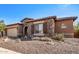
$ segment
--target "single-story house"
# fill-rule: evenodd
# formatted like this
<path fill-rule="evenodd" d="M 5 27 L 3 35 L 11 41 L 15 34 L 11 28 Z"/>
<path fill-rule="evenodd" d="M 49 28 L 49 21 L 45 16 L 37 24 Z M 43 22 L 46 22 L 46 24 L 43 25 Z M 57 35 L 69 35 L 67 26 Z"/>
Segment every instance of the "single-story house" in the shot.
<path fill-rule="evenodd" d="M 23 21 L 22 19 L 20 23 L 18 23 L 7 25 L 6 30 L 6 35 L 10 37 L 15 37 L 27 35 L 48 35 L 56 33 L 64 33 L 64 36 L 67 37 L 74 37 L 74 33 L 73 22 L 78 18 L 76 17 L 68 17 L 58 18 L 55 16 L 51 16 L 47 17 L 38 19 L 28 18 L 24 18 Z"/>

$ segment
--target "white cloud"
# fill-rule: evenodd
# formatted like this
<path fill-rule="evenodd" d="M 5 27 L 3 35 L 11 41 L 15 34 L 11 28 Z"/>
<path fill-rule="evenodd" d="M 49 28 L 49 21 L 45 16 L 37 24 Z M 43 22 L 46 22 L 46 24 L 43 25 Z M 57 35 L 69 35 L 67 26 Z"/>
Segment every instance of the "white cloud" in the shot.
<path fill-rule="evenodd" d="M 68 9 L 68 7 L 72 4 L 59 4 L 61 5 L 57 5 L 59 9 Z"/>
<path fill-rule="evenodd" d="M 70 4 L 62 4 L 62 6 L 60 6 L 66 8 L 70 6 Z"/>

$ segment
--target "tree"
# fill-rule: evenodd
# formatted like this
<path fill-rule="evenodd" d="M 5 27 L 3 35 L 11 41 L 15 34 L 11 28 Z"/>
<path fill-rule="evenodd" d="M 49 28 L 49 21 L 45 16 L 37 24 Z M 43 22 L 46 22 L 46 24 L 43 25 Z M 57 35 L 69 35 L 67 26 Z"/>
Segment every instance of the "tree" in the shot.
<path fill-rule="evenodd" d="M 3 33 L 5 29 L 6 26 L 3 20 L 1 20 L 0 23 L 0 27 L 1 37 L 3 37 Z"/>
<path fill-rule="evenodd" d="M 74 26 L 75 32 L 74 36 L 77 38 L 79 38 L 79 22 Z"/>
<path fill-rule="evenodd" d="M 77 32 L 79 29 L 79 21 L 74 27 L 74 28 Z"/>

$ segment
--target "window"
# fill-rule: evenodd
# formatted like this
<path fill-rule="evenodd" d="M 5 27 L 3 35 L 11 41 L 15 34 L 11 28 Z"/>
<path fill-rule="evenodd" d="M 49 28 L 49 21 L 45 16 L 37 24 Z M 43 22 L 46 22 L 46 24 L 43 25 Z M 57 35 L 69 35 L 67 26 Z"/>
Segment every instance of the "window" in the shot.
<path fill-rule="evenodd" d="M 64 29 L 68 27 L 64 24 L 61 24 L 61 28 Z"/>
<path fill-rule="evenodd" d="M 34 27 L 34 33 L 43 33 L 43 24 L 35 24 Z"/>

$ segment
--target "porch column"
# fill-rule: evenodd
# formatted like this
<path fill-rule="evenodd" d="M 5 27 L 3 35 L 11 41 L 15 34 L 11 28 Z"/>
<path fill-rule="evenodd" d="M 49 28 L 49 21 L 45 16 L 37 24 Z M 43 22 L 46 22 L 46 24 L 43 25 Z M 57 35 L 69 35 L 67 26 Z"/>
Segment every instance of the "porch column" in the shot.
<path fill-rule="evenodd" d="M 27 26 L 28 27 L 27 30 L 27 34 L 30 35 L 32 34 L 32 23 L 28 23 Z"/>
<path fill-rule="evenodd" d="M 55 24 L 54 19 L 49 19 L 47 23 L 48 34 L 51 35 L 53 35 L 55 32 Z"/>

